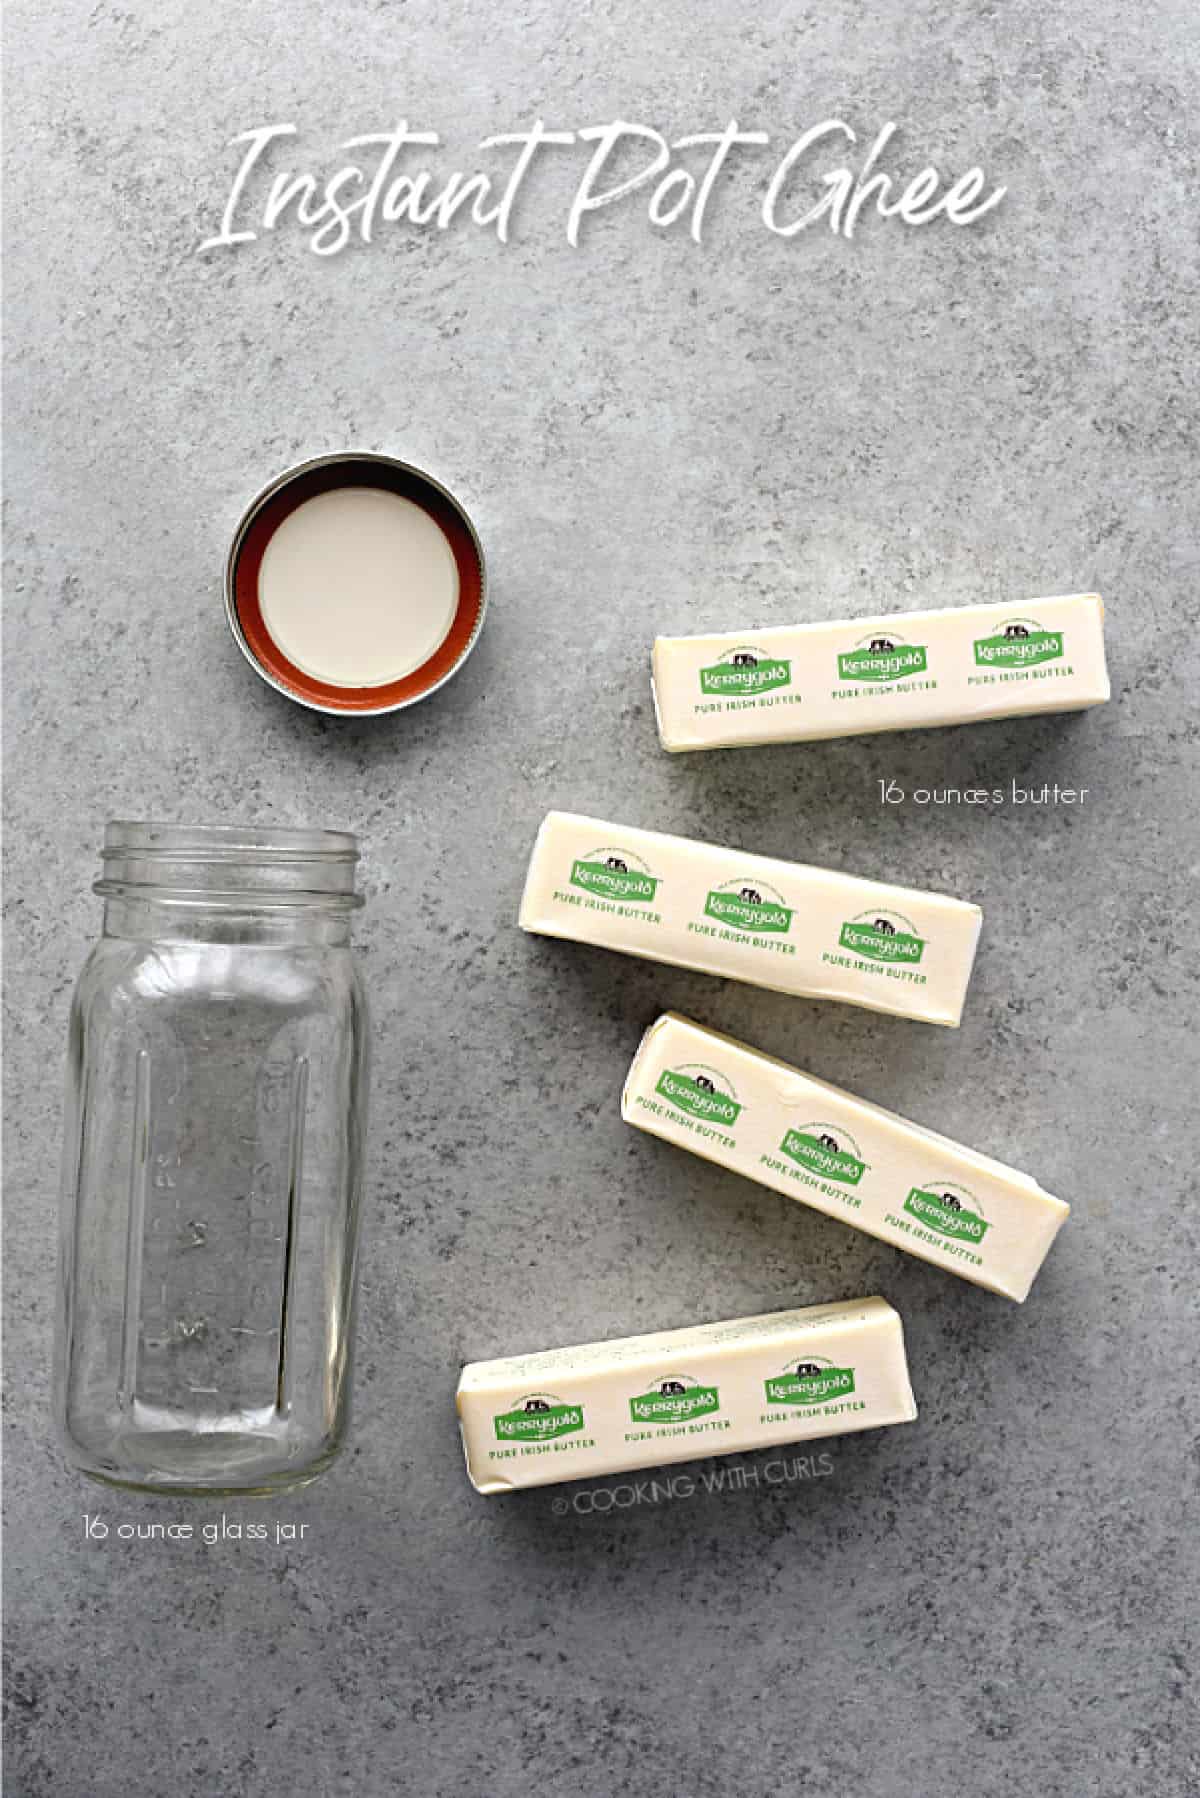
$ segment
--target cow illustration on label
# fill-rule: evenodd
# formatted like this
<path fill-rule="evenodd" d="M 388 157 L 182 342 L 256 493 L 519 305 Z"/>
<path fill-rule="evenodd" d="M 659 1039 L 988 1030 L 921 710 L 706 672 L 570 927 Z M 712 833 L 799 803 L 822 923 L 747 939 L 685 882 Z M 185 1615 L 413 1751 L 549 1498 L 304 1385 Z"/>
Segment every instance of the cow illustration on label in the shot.
<path fill-rule="evenodd" d="M 574 860 L 570 876 L 570 884 L 597 898 L 604 899 L 621 906 L 647 905 L 654 902 L 660 882 L 640 857 L 618 845 L 597 848 Z"/>
<path fill-rule="evenodd" d="M 769 1403 L 796 1406 L 811 1406 L 851 1396 L 855 1391 L 855 1377 L 853 1368 L 837 1366 L 821 1357 L 799 1358 L 789 1364 L 782 1374 L 768 1378 L 763 1385 Z"/>
<path fill-rule="evenodd" d="M 980 1245 L 991 1226 L 978 1199 L 965 1187 L 938 1182 L 912 1188 L 902 1208 L 931 1231 L 951 1239 Z"/>
<path fill-rule="evenodd" d="M 730 1082 L 714 1068 L 699 1064 L 685 1064 L 664 1070 L 656 1084 L 655 1092 L 676 1110 L 703 1121 L 732 1128 L 740 1114 L 742 1107 Z"/>
<path fill-rule="evenodd" d="M 893 683 L 927 672 L 927 649 L 925 645 L 908 643 L 896 633 L 865 635 L 852 649 L 839 653 L 837 658 L 838 680 L 842 683 L 869 683 L 877 686 Z"/>
<path fill-rule="evenodd" d="M 820 1121 L 813 1121 L 787 1131 L 779 1147 L 781 1153 L 809 1173 L 842 1186 L 858 1186 L 868 1166 L 856 1141 L 849 1133 Z"/>
<path fill-rule="evenodd" d="M 689 1423 L 718 1411 L 720 1407 L 719 1392 L 715 1386 L 705 1384 L 690 1375 L 669 1375 L 653 1380 L 647 1390 L 630 1397 L 629 1404 L 631 1422 L 645 1424 L 676 1425 Z"/>
<path fill-rule="evenodd" d="M 496 1440 L 513 1443 L 541 1443 L 582 1431 L 584 1427 L 584 1414 L 582 1405 L 566 1403 L 552 1394 L 541 1392 L 526 1394 L 507 1411 L 494 1415 L 493 1421 Z"/>
<path fill-rule="evenodd" d="M 1003 623 L 987 637 L 975 638 L 973 648 L 975 665 L 1011 672 L 1061 659 L 1064 654 L 1064 636 L 1062 631 L 1047 630 L 1032 618 L 1012 618 Z"/>
<path fill-rule="evenodd" d="M 704 696 L 737 699 L 752 699 L 759 695 L 789 686 L 791 682 L 791 661 L 770 656 L 755 645 L 742 645 L 725 652 L 719 661 L 699 670 L 700 691 Z"/>
<path fill-rule="evenodd" d="M 921 962 L 927 941 L 920 936 L 911 920 L 898 913 L 878 913 L 866 912 L 846 921 L 841 928 L 838 944 L 871 961 L 898 964 L 916 964 Z"/>
<path fill-rule="evenodd" d="M 789 933 L 794 912 L 785 902 L 782 894 L 759 881 L 742 877 L 723 883 L 721 887 L 709 891 L 704 908 L 704 915 L 747 935 L 785 935 Z"/>

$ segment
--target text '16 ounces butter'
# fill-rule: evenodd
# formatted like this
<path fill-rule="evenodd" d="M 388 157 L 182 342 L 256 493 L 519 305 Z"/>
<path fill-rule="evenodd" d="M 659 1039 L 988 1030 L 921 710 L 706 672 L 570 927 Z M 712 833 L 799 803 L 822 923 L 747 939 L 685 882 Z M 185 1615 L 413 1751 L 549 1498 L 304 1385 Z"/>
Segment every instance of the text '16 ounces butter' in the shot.
<path fill-rule="evenodd" d="M 460 1375 L 457 1405 L 469 1477 L 479 1492 L 493 1493 L 804 1441 L 910 1421 L 917 1416 L 906 1365 L 901 1318 L 882 1298 L 870 1298 L 470 1364 Z"/>
<path fill-rule="evenodd" d="M 960 900 L 567 813 L 551 812 L 543 822 L 532 854 L 520 910 L 520 925 L 526 931 L 566 938 L 804 997 L 829 999 L 948 1026 L 959 1025 L 982 918 L 978 907 Z"/>
<path fill-rule="evenodd" d="M 1011 1299 L 1023 1300 L 1070 1208 L 1043 1191 L 1034 1179 L 680 1016 L 667 1013 L 646 1031 L 627 1078 L 621 1106 L 626 1121 Z"/>
<path fill-rule="evenodd" d="M 1082 709 L 1106 702 L 1110 695 L 1103 638 L 1103 602 L 1095 594 L 937 610 L 703 636 L 659 637 L 654 644 L 652 683 L 661 742 L 672 751 L 800 741 L 950 725 L 1003 717 Z"/>

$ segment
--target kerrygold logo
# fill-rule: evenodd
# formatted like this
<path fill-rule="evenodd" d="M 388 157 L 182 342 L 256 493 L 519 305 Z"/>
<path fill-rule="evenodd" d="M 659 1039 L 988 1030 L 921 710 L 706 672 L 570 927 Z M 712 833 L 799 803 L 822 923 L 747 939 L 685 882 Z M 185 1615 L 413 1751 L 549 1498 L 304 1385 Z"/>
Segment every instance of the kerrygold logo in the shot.
<path fill-rule="evenodd" d="M 860 1182 L 867 1165 L 861 1158 L 857 1144 L 849 1134 L 840 1130 L 835 1134 L 831 1127 L 820 1123 L 811 1123 L 798 1130 L 789 1128 L 780 1146 L 781 1152 L 809 1171 L 845 1185 L 855 1186 Z"/>
<path fill-rule="evenodd" d="M 983 1216 L 976 1199 L 964 1187 L 938 1186 L 913 1187 L 905 1201 L 904 1210 L 932 1230 L 949 1238 L 981 1243 L 990 1224 Z"/>
<path fill-rule="evenodd" d="M 877 913 L 867 912 L 843 924 L 839 938 L 839 945 L 875 961 L 916 964 L 921 961 L 926 941 L 918 935 L 911 921 L 898 914 L 887 912 Z"/>
<path fill-rule="evenodd" d="M 771 1403 L 806 1406 L 849 1396 L 855 1391 L 854 1371 L 849 1368 L 835 1366 L 822 1357 L 794 1362 L 782 1375 L 765 1380 L 766 1397 Z"/>
<path fill-rule="evenodd" d="M 791 681 L 791 661 L 771 657 L 752 647 L 741 647 L 726 653 L 719 662 L 700 670 L 700 689 L 703 694 L 711 696 L 752 696 L 789 685 Z"/>
<path fill-rule="evenodd" d="M 1027 619 L 1013 619 L 1002 625 L 997 633 L 974 641 L 974 658 L 977 665 L 1007 669 L 1031 666 L 1061 657 L 1064 652 L 1064 641 L 1062 632 L 1044 630 L 1035 621 Z"/>
<path fill-rule="evenodd" d="M 719 1410 L 719 1393 L 717 1387 L 700 1384 L 689 1376 L 673 1376 L 656 1381 L 647 1392 L 630 1398 L 629 1403 L 631 1420 L 641 1423 L 669 1424 L 685 1422 Z"/>
<path fill-rule="evenodd" d="M 649 873 L 644 862 L 624 850 L 600 848 L 573 862 L 570 882 L 591 894 L 622 904 L 646 904 L 654 901 L 659 880 Z"/>
<path fill-rule="evenodd" d="M 895 634 L 866 637 L 850 651 L 838 654 L 838 674 L 841 681 L 864 681 L 887 683 L 925 672 L 927 668 L 927 652 L 925 646 L 909 644 Z"/>
<path fill-rule="evenodd" d="M 783 903 L 782 896 L 773 889 L 752 880 L 732 880 L 709 892 L 704 907 L 705 915 L 741 931 L 757 934 L 786 934 L 790 929 L 794 912 Z"/>
<path fill-rule="evenodd" d="M 541 1441 L 565 1436 L 584 1429 L 583 1406 L 567 1404 L 548 1394 L 535 1393 L 522 1398 L 512 1410 L 494 1416 L 495 1435 L 500 1441 Z"/>
<path fill-rule="evenodd" d="M 701 1120 L 720 1123 L 730 1127 L 735 1124 L 742 1108 L 734 1096 L 730 1083 L 715 1070 L 697 1064 L 662 1072 L 656 1086 L 656 1092 L 677 1109 Z"/>

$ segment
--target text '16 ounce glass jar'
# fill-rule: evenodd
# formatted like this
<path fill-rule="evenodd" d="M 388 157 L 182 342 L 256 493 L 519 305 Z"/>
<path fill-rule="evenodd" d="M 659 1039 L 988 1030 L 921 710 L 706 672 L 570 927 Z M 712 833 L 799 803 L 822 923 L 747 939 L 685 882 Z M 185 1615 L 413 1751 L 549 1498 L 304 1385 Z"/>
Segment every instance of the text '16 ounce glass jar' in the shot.
<path fill-rule="evenodd" d="M 347 1427 L 356 1246 L 362 1178 L 367 1080 L 366 1010 L 349 945 L 357 849 L 350 834 L 312 829 L 166 826 L 117 822 L 108 826 L 103 854 L 104 927 L 77 985 L 70 1030 L 56 1374 L 56 1413 L 69 1456 L 82 1471 L 121 1485 L 177 1491 L 269 1492 L 315 1478 L 337 1453 Z"/>

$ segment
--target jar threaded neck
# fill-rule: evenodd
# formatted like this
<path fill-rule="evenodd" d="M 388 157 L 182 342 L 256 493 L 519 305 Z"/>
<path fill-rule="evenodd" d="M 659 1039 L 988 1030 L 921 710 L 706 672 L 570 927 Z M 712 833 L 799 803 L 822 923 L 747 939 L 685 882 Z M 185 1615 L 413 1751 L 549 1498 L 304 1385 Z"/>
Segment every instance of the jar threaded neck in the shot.
<path fill-rule="evenodd" d="M 107 824 L 101 855 L 103 870 L 93 889 L 106 898 L 139 898 L 174 905 L 322 908 L 340 911 L 358 908 L 364 901 L 355 891 L 355 870 L 358 859 L 357 839 L 349 832 L 289 826 L 189 825 L 117 820 Z"/>

